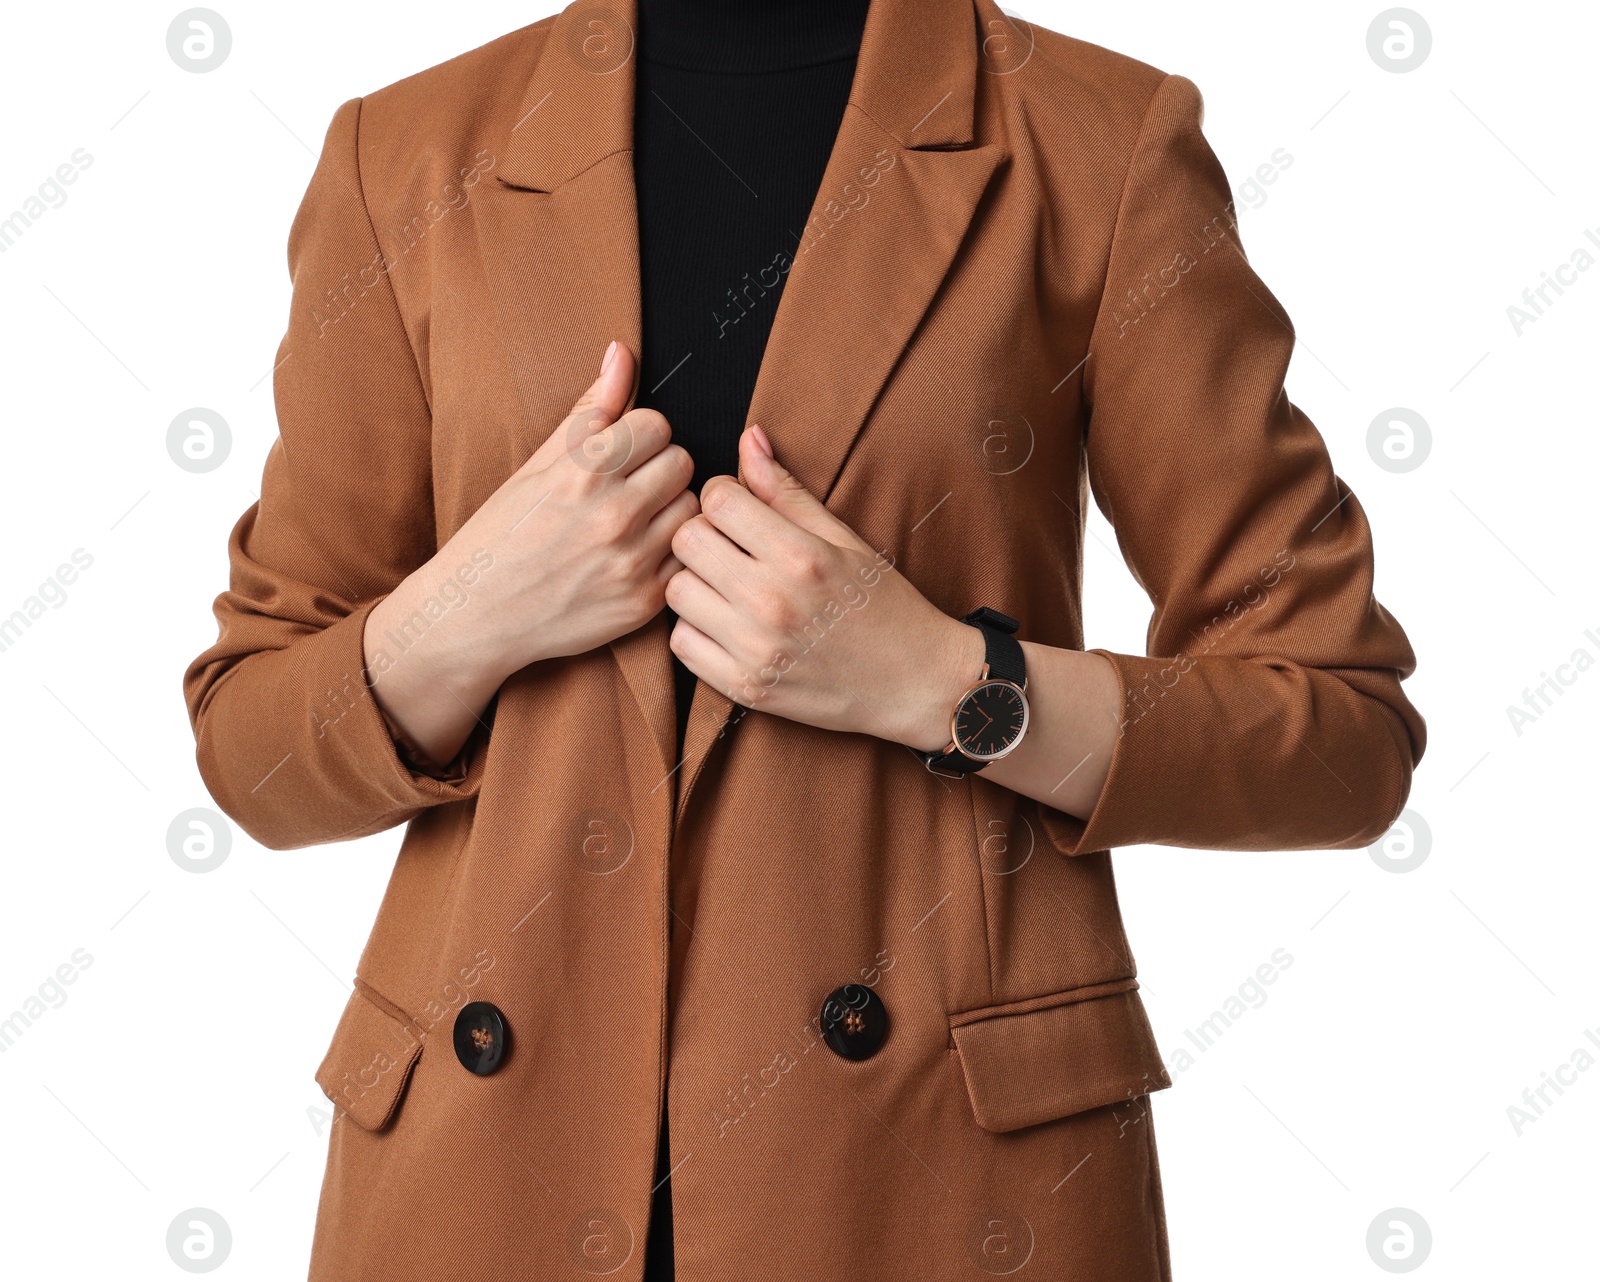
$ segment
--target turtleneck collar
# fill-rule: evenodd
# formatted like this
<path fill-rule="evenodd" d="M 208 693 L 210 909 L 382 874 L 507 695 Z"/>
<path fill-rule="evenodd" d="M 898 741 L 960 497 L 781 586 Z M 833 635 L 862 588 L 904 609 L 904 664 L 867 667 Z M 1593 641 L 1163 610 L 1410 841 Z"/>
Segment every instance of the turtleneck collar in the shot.
<path fill-rule="evenodd" d="M 694 71 L 731 74 L 749 74 L 791 70 L 857 56 L 870 0 L 638 0 L 639 56 L 649 63 Z"/>

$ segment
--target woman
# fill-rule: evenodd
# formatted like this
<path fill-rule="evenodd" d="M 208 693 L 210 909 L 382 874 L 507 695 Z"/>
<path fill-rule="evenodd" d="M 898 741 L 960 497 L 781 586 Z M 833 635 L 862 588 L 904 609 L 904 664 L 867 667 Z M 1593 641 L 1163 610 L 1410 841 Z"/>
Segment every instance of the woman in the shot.
<path fill-rule="evenodd" d="M 1282 392 L 1293 331 L 1240 250 L 1225 178 L 1200 131 L 1201 97 L 1188 80 L 1006 17 L 988 0 L 822 0 L 771 5 L 578 1 L 562 13 L 338 109 L 290 237 L 295 302 L 274 380 L 281 431 L 255 504 L 234 528 L 219 639 L 185 675 L 201 770 L 217 802 L 261 843 L 286 849 L 408 826 L 390 885 L 317 1080 L 338 1105 L 312 1256 L 313 1279 L 642 1275 L 701 1279 L 956 1276 L 977 1272 L 1151 1280 L 1170 1274 L 1148 1095 L 1170 1084 L 1141 1005 L 1108 851 L 1134 842 L 1237 849 L 1353 848 L 1375 841 L 1401 812 L 1426 731 L 1400 686 L 1415 660 L 1401 627 L 1373 598 L 1371 532 L 1313 426 Z M 1155 607 L 1146 656 L 1084 649 L 1079 593 L 1085 502 L 1092 491 Z"/>

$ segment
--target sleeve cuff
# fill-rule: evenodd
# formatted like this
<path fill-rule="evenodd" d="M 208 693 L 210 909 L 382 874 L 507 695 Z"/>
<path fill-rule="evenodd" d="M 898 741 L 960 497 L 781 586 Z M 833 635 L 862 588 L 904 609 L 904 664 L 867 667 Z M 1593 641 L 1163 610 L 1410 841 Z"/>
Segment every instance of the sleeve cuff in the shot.
<path fill-rule="evenodd" d="M 206 784 L 217 804 L 258 841 L 273 849 L 288 849 L 369 835 L 404 821 L 426 808 L 475 797 L 485 774 L 487 729 L 477 726 L 445 777 L 435 777 L 406 763 L 366 682 L 363 629 L 377 598 L 316 631 L 304 632 L 284 647 L 252 654 L 212 687 L 197 741 L 197 759 Z"/>
<path fill-rule="evenodd" d="M 1115 666 L 1126 698 L 1121 714 L 1123 721 L 1113 745 L 1109 770 L 1096 803 L 1086 820 L 1042 802 L 1038 803 L 1041 825 L 1057 851 L 1070 856 L 1099 852 L 1146 841 L 1140 818 L 1149 805 L 1150 795 L 1145 787 L 1150 765 L 1138 732 L 1138 719 L 1130 720 L 1131 691 L 1136 690 L 1135 676 L 1142 684 L 1152 660 L 1117 654 L 1098 647 L 1086 651 L 1103 656 Z"/>
<path fill-rule="evenodd" d="M 453 761 L 444 767 L 436 765 L 392 728 L 366 680 L 364 633 L 366 618 L 383 597 L 364 603 L 344 620 L 328 629 L 324 636 L 343 631 L 333 659 L 340 671 L 358 674 L 350 688 L 355 696 L 335 727 L 329 728 L 323 738 L 349 728 L 349 764 L 371 774 L 371 779 L 397 810 L 411 810 L 475 796 L 484 771 L 483 726 L 477 725 Z"/>

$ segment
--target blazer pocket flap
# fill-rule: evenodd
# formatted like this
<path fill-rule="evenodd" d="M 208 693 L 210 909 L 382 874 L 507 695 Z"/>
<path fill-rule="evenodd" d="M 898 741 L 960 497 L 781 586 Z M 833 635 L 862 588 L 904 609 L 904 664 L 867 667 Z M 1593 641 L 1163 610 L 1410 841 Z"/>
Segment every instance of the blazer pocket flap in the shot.
<path fill-rule="evenodd" d="M 422 1047 L 423 1035 L 388 1003 L 369 995 L 363 984 L 358 980 L 336 1027 L 332 1040 L 314 1078 L 328 1098 L 365 1130 L 379 1131 L 391 1120 Z"/>
<path fill-rule="evenodd" d="M 951 1032 L 961 1063 L 975 1116 L 982 1128 L 997 1132 L 1011 1131 L 1085 1110 L 1131 1100 L 1172 1085 L 1133 980 L 1082 988 L 1025 1002 L 951 1016 Z"/>

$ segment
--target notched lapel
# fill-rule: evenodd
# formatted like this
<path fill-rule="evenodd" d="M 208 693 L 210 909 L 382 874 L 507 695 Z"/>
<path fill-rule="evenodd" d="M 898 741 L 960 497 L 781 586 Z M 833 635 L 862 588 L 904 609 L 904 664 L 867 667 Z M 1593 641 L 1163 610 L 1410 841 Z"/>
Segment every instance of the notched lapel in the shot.
<path fill-rule="evenodd" d="M 525 457 L 538 447 L 597 373 L 597 358 L 612 338 L 642 352 L 641 294 L 632 135 L 635 6 L 632 0 L 599 5 L 580 0 L 555 17 L 515 120 L 506 123 L 504 160 L 496 172 L 498 186 L 480 206 L 480 256 L 497 317 L 495 340 L 505 349 L 523 412 Z M 645 718 L 666 776 L 673 762 L 676 735 L 670 655 L 665 618 L 659 615 L 652 622 L 610 643 L 610 649 Z"/>
<path fill-rule="evenodd" d="M 530 453 L 556 425 L 549 419 L 551 395 L 560 393 L 560 414 L 593 378 L 600 352 L 613 337 L 639 349 L 641 317 L 636 199 L 632 163 L 632 0 L 619 0 L 621 15 L 581 0 L 554 18 L 514 119 L 503 122 L 502 155 L 493 186 L 479 207 L 479 251 L 488 290 L 497 310 L 498 329 L 488 338 L 506 349 L 528 425 Z M 595 13 L 610 15 L 609 42 L 585 33 L 597 20 Z M 592 68 L 581 63 L 585 48 L 604 55 Z"/>
<path fill-rule="evenodd" d="M 748 421 L 762 423 L 787 468 L 824 501 L 889 374 L 908 346 L 964 238 L 977 205 L 1005 151 L 994 144 L 954 152 L 903 148 L 859 109 L 848 109 L 811 218 L 789 273 L 752 398 Z"/>
<path fill-rule="evenodd" d="M 848 107 L 781 295 L 746 419 L 765 428 L 782 463 L 824 502 L 893 367 L 899 362 L 959 250 L 984 192 L 1006 152 L 999 144 L 972 145 L 978 52 L 974 13 L 968 0 L 872 0 Z M 678 808 L 680 819 L 700 766 L 725 729 L 736 702 L 701 681 L 696 687 L 684 747 Z"/>

